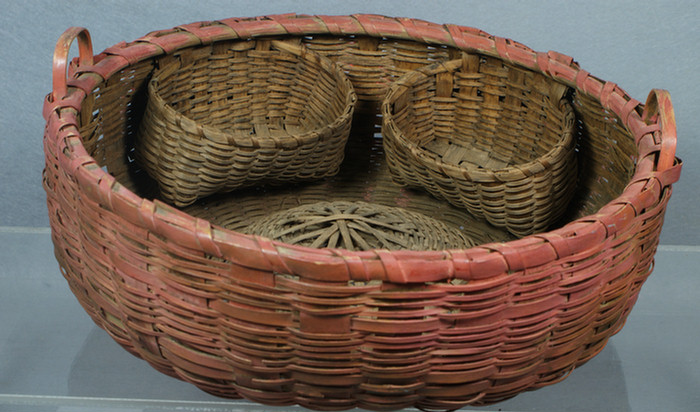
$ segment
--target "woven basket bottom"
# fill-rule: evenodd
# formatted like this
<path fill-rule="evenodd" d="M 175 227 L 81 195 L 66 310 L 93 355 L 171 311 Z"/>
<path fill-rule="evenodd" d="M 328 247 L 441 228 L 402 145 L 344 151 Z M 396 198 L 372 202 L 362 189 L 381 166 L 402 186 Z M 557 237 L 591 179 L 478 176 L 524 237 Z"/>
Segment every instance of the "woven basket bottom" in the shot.
<path fill-rule="evenodd" d="M 470 248 L 474 243 L 463 236 L 461 231 L 418 213 L 362 202 L 337 201 L 339 202 L 321 202 L 297 207 L 261 218 L 246 228 L 244 232 L 264 236 L 288 243 L 317 248 L 341 248 L 349 250 L 367 250 L 378 249 L 401 250 L 437 250 Z"/>
<path fill-rule="evenodd" d="M 420 190 L 408 189 L 394 183 L 384 159 L 381 135 L 377 130 L 374 112 L 355 113 L 351 135 L 346 148 L 345 158 L 338 175 L 314 182 L 292 184 L 284 186 L 261 186 L 208 197 L 182 209 L 189 214 L 204 219 L 228 229 L 245 232 L 248 226 L 259 219 L 297 207 L 322 202 L 364 202 L 382 206 L 395 207 L 431 218 L 446 225 L 448 229 L 460 234 L 473 245 L 512 240 L 514 236 L 502 229 L 474 217 L 465 210 L 457 208 Z M 371 125 L 364 128 L 360 125 Z"/>

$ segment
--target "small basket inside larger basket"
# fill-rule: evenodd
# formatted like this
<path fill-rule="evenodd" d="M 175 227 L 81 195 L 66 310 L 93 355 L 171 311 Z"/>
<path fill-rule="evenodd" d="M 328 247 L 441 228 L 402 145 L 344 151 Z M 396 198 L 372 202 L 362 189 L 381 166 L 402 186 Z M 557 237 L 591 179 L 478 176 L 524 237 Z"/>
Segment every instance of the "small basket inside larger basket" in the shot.
<path fill-rule="evenodd" d="M 675 126 L 668 92 L 653 90 L 645 107 L 616 86 L 593 77 L 564 55 L 536 52 L 520 44 L 465 27 L 375 16 L 302 16 L 286 15 L 196 23 L 150 34 L 135 42 L 116 45 L 92 60 L 87 30 L 73 28 L 60 37 L 54 62 L 54 92 L 45 100 L 44 183 L 57 260 L 72 290 L 89 315 L 123 347 L 161 371 L 216 395 L 276 405 L 299 404 L 312 409 L 341 410 L 355 407 L 388 411 L 412 406 L 433 410 L 454 410 L 469 404 L 493 403 L 560 380 L 597 354 L 623 325 L 651 269 L 664 214 L 682 164 L 675 158 Z M 137 129 L 142 119 L 147 81 L 161 60 L 239 41 L 243 37 L 274 39 L 303 45 L 333 58 L 350 76 L 366 111 L 355 115 L 352 133 L 340 174 L 315 182 L 271 188 L 256 187 L 208 197 L 180 210 L 155 199 L 154 184 L 133 157 Z M 464 50 L 518 65 L 576 88 L 570 97 L 576 114 L 580 172 L 577 193 L 567 212 L 569 223 L 560 228 L 516 240 L 448 203 L 393 184 L 386 166 L 376 113 L 370 110 L 396 76 L 417 65 L 452 59 Z M 469 233 L 482 246 L 456 250 L 418 251 L 311 249 L 240 232 L 254 220 L 322 200 L 364 202 L 416 211 Z M 66 87 L 65 70 L 69 44 L 78 36 L 82 56 Z"/>
<path fill-rule="evenodd" d="M 148 102 L 141 126 L 136 155 L 149 174 L 158 182 L 162 198 L 177 206 L 186 206 L 207 195 L 262 183 L 285 183 L 316 179 L 336 174 L 343 159 L 345 146 L 349 134 L 356 96 L 350 83 L 340 68 L 328 59 L 299 46 L 278 41 L 250 40 L 202 48 L 161 61 L 148 86 Z"/>
<path fill-rule="evenodd" d="M 541 74 L 495 59 L 464 53 L 461 59 L 435 64 L 404 75 L 391 86 L 382 107 L 384 140 L 389 168 L 398 183 L 421 188 L 499 226 L 521 236 L 543 231 L 562 217 L 574 193 L 577 176 L 574 130 L 574 113 L 566 97 L 567 87 Z"/>

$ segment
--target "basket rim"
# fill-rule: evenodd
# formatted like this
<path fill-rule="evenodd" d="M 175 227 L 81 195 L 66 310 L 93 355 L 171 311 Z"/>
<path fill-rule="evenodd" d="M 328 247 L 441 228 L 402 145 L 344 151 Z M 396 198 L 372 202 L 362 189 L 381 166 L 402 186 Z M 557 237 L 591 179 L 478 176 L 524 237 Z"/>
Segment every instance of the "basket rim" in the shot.
<path fill-rule="evenodd" d="M 398 133 L 395 133 L 396 140 L 407 147 L 419 162 L 425 165 L 436 167 L 450 177 L 467 177 L 467 180 L 482 183 L 507 181 L 535 175 L 547 169 L 544 163 L 553 164 L 553 159 L 563 152 L 573 149 L 574 140 L 573 135 L 574 123 L 566 125 L 566 120 L 573 112 L 571 104 L 563 98 L 558 102 L 563 114 L 562 119 L 563 131 L 556 143 L 545 153 L 530 161 L 495 169 L 482 168 L 471 164 L 464 166 L 447 163 L 434 156 L 427 156 L 427 159 L 421 157 L 417 154 L 427 152 L 412 140 L 407 138 L 402 129 L 398 127 L 393 111 L 390 107 L 396 95 L 403 88 L 410 89 L 419 76 L 429 77 L 443 72 L 454 71 L 461 66 L 461 59 L 449 61 L 434 63 L 407 73 L 395 81 L 389 88 L 381 108 L 383 123 L 389 127 L 393 127 Z"/>
<path fill-rule="evenodd" d="M 298 275 L 302 278 L 327 282 L 380 280 L 395 283 L 413 283 L 443 281 L 457 278 L 469 280 L 490 278 L 511 271 L 517 271 L 583 252 L 631 225 L 645 209 L 669 197 L 671 184 L 679 179 L 682 161 L 675 157 L 676 140 L 672 106 L 667 91 L 653 89 L 645 106 L 631 97 L 614 83 L 600 80 L 581 68 L 571 57 L 555 52 L 537 52 L 515 41 L 491 35 L 478 29 L 450 24 L 441 25 L 416 19 L 364 14 L 337 16 L 319 16 L 283 14 L 192 23 L 150 33 L 130 43 L 121 42 L 94 56 L 94 64 L 70 65 L 68 72 L 68 93 L 64 96 L 46 95 L 43 112 L 47 125 L 44 136 L 45 152 L 49 157 L 48 145 L 57 154 L 59 165 L 74 178 L 83 195 L 132 224 L 169 239 L 177 245 L 231 260 L 240 266 Z M 86 151 L 77 126 L 82 100 L 107 78 L 132 64 L 183 48 L 239 38 L 306 35 L 368 36 L 412 41 L 445 46 L 496 57 L 553 78 L 600 102 L 604 108 L 616 114 L 633 136 L 638 150 L 638 158 L 633 176 L 621 194 L 593 214 L 579 218 L 555 230 L 531 235 L 505 243 L 492 243 L 468 249 L 436 251 L 398 251 L 378 250 L 354 252 L 341 249 L 315 249 L 291 245 L 226 229 L 190 215 L 160 201 L 144 199 L 122 185 L 102 168 Z"/>
<path fill-rule="evenodd" d="M 274 139 L 285 141 L 285 147 L 297 147 L 319 140 L 319 134 L 325 130 L 335 130 L 341 128 L 351 115 L 357 100 L 357 96 L 351 83 L 340 67 L 327 58 L 304 47 L 288 44 L 278 41 L 271 41 L 271 47 L 287 53 L 295 55 L 300 58 L 318 62 L 325 71 L 332 77 L 339 87 L 343 85 L 348 90 L 344 97 L 343 109 L 337 114 L 332 122 L 322 125 L 318 125 L 301 133 L 288 136 L 279 136 Z M 190 129 L 201 128 L 203 136 L 218 143 L 229 144 L 240 144 L 239 137 L 213 126 L 199 124 L 170 105 L 163 99 L 162 95 L 155 90 L 155 84 L 159 84 L 160 78 L 156 77 L 159 70 L 163 70 L 171 65 L 178 65 L 182 68 L 182 62 L 178 60 L 170 63 L 154 72 L 154 76 L 148 81 L 148 88 L 149 98 L 153 98 L 159 110 L 164 110 L 177 120 L 178 124 L 187 125 Z M 244 146 L 256 145 L 252 142 L 262 137 L 256 133 L 242 139 L 249 143 Z"/>

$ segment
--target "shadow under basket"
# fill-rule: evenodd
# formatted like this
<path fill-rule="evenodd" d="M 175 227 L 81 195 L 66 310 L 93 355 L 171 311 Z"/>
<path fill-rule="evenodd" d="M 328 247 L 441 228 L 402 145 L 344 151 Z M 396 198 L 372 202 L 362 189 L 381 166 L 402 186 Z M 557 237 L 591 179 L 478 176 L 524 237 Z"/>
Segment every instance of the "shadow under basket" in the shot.
<path fill-rule="evenodd" d="M 567 87 L 545 75 L 509 64 L 500 59 L 464 53 L 461 59 L 435 64 L 404 75 L 392 85 L 382 106 L 384 142 L 389 168 L 396 183 L 423 189 L 441 198 L 519 236 L 523 236 L 544 231 L 562 217 L 574 193 L 577 176 L 574 130 L 574 112 L 566 98 Z"/>
<path fill-rule="evenodd" d="M 132 43 L 120 43 L 93 57 L 86 29 L 70 28 L 58 42 L 54 62 L 54 91 L 45 99 L 44 184 L 57 260 L 71 290 L 93 320 L 127 350 L 159 370 L 221 397 L 243 398 L 270 405 L 301 405 L 310 409 L 337 410 L 358 407 L 375 410 L 392 410 L 414 406 L 426 410 L 448 410 L 500 401 L 524 391 L 555 383 L 599 352 L 624 323 L 652 266 L 672 183 L 679 179 L 681 163 L 675 156 L 675 126 L 668 92 L 653 89 L 645 106 L 611 83 L 602 81 L 581 70 L 571 58 L 552 52 L 540 54 L 518 43 L 465 27 L 377 16 L 307 16 L 283 15 L 188 24 L 150 34 Z M 158 186 L 134 159 L 136 139 L 145 108 L 148 81 L 161 62 L 214 46 L 221 48 L 250 37 L 301 45 L 333 60 L 344 70 L 358 96 L 352 129 L 338 176 L 274 188 L 259 186 L 211 196 L 178 210 L 158 199 Z M 575 132 L 579 168 L 576 192 L 559 227 L 519 239 L 431 195 L 393 184 L 383 152 L 379 103 L 394 80 L 406 72 L 434 62 L 458 59 L 464 51 L 536 72 L 572 88 L 570 101 L 576 116 Z M 243 232 L 253 221 L 319 202 L 361 202 L 421 214 L 463 234 L 477 246 L 443 250 L 364 250 L 310 248 Z M 64 73 L 69 44 L 77 37 L 81 56 Z"/>

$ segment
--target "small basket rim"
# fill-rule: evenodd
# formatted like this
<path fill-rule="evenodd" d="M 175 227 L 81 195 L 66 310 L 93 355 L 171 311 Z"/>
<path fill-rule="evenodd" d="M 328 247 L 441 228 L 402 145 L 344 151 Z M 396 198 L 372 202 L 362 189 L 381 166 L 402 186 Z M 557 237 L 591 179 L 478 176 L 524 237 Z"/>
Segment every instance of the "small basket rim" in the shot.
<path fill-rule="evenodd" d="M 574 142 L 573 132 L 575 124 L 566 125 L 566 117 L 573 112 L 573 107 L 563 96 L 558 103 L 562 107 L 563 113 L 562 122 L 565 126 L 562 135 L 552 147 L 544 154 L 527 162 L 515 164 L 500 168 L 490 169 L 470 164 L 461 166 L 445 162 L 434 156 L 429 156 L 429 160 L 421 158 L 418 154 L 427 152 L 412 140 L 408 139 L 402 129 L 398 127 L 391 107 L 397 94 L 403 88 L 409 89 L 417 78 L 421 76 L 427 77 L 448 71 L 454 71 L 461 66 L 461 59 L 450 60 L 450 61 L 434 63 L 407 73 L 399 78 L 390 86 L 381 108 L 383 121 L 386 127 L 392 127 L 399 133 L 395 134 L 400 143 L 407 147 L 419 162 L 425 165 L 434 166 L 449 176 L 459 178 L 465 177 L 465 173 L 470 177 L 466 180 L 483 183 L 499 182 L 530 176 L 541 172 L 546 169 L 543 163 L 548 163 L 559 154 L 567 150 Z M 435 72 L 429 75 L 428 72 Z"/>
<path fill-rule="evenodd" d="M 579 67 L 571 57 L 555 52 L 537 52 L 522 44 L 469 27 L 449 24 L 442 25 L 411 18 L 397 18 L 366 14 L 335 16 L 319 16 L 284 14 L 193 23 L 150 33 L 130 43 L 120 43 L 93 57 L 95 63 L 69 67 L 69 93 L 57 98 L 51 93 L 45 98 L 43 114 L 47 122 L 45 138 L 59 149 L 59 163 L 74 176 L 84 195 L 132 224 L 168 238 L 180 246 L 201 250 L 214 256 L 227 256 L 243 266 L 260 267 L 260 262 L 266 262 L 266 269 L 297 274 L 303 269 L 305 277 L 327 281 L 382 280 L 397 283 L 416 283 L 460 278 L 471 279 L 471 274 L 479 272 L 479 278 L 487 278 L 509 270 L 518 270 L 536 264 L 518 257 L 516 251 L 540 246 L 537 261 L 541 262 L 574 255 L 632 225 L 638 213 L 661 197 L 670 197 L 670 187 L 680 176 L 682 161 L 675 156 L 676 139 L 674 122 L 669 118 L 665 125 L 662 116 L 639 114 L 645 107 L 615 84 L 598 79 Z M 453 47 L 494 57 L 550 76 L 599 101 L 604 108 L 616 114 L 634 137 L 639 156 L 633 175 L 622 193 L 593 214 L 576 219 L 557 229 L 532 235 L 505 243 L 487 244 L 468 249 L 437 251 L 392 251 L 380 250 L 351 252 L 340 249 L 315 249 L 291 245 L 230 230 L 192 216 L 161 201 L 145 199 L 120 184 L 87 153 L 78 130 L 78 115 L 82 102 L 91 91 L 109 77 L 132 64 L 183 48 L 224 40 L 268 36 L 328 35 L 365 36 L 406 40 Z M 665 104 L 654 104 L 653 110 L 673 110 L 666 91 L 653 89 L 649 99 L 664 100 Z M 375 263 L 371 272 L 350 262 Z M 330 277 L 328 267 L 336 269 Z"/>
<path fill-rule="evenodd" d="M 286 43 L 274 39 L 270 43 L 271 48 L 276 48 L 281 51 L 295 55 L 300 58 L 318 62 L 327 73 L 332 76 L 339 88 L 341 84 L 349 91 L 345 95 L 345 99 L 342 109 L 331 123 L 318 124 L 302 133 L 285 136 L 275 137 L 275 140 L 283 140 L 286 147 L 297 147 L 318 140 L 317 136 L 320 131 L 339 128 L 352 111 L 357 101 L 357 96 L 350 81 L 339 66 L 326 57 L 304 47 Z M 216 142 L 230 144 L 234 142 L 243 146 L 255 146 L 254 140 L 262 137 L 256 133 L 246 137 L 244 141 L 252 143 L 243 145 L 238 137 L 226 132 L 215 126 L 198 124 L 188 116 L 178 111 L 165 101 L 161 94 L 157 92 L 156 87 L 160 80 L 157 76 L 158 72 L 174 65 L 182 66 L 182 62 L 178 59 L 154 71 L 154 75 L 148 82 L 148 90 L 149 96 L 160 109 L 165 111 L 180 124 L 193 128 L 201 128 L 204 136 Z"/>

